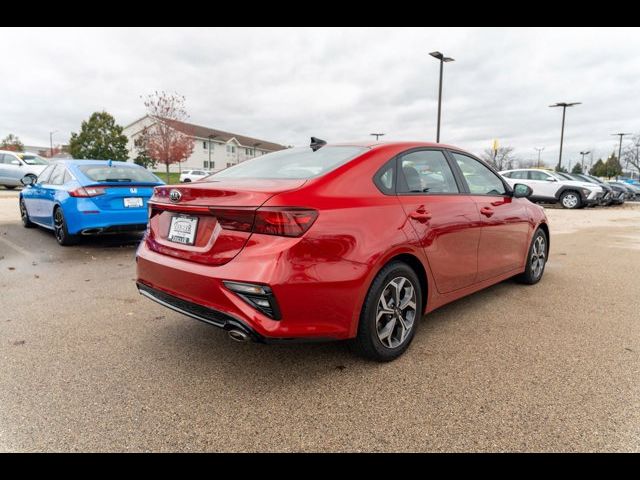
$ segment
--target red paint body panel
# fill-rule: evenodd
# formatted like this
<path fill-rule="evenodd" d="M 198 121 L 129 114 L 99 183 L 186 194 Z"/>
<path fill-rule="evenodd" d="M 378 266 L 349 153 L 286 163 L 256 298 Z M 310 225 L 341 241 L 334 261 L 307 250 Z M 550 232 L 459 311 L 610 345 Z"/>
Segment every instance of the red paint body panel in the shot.
<path fill-rule="evenodd" d="M 523 271 L 528 247 L 535 229 L 546 220 L 543 210 L 527 200 L 509 196 L 437 195 L 398 196 L 382 194 L 371 180 L 377 171 L 394 156 L 411 148 L 446 146 L 430 143 L 405 142 L 373 145 L 361 155 L 321 177 L 309 180 L 265 181 L 257 180 L 202 182 L 188 186 L 180 185 L 159 187 L 152 201 L 160 212 L 150 220 L 150 230 L 137 252 L 138 281 L 180 298 L 224 312 L 237 318 L 265 338 L 350 338 L 356 335 L 360 312 L 372 279 L 386 263 L 398 255 L 410 255 L 423 265 L 426 275 L 426 312 Z M 308 231 L 298 238 L 285 237 L 222 229 L 214 216 L 198 208 L 221 207 L 302 207 L 317 210 L 318 217 Z M 271 288 L 281 310 L 281 320 L 273 320 L 246 303 L 222 284 L 223 279 L 267 285 Z M 202 228 L 193 246 L 176 245 L 166 239 L 171 212 L 189 210 L 200 218 Z M 421 208 L 429 212 L 431 218 L 425 222 L 411 218 L 408 214 Z M 179 205 L 171 205 L 167 197 L 171 189 L 179 189 L 183 195 Z M 480 209 L 490 207 L 495 212 L 489 218 L 481 214 Z"/>

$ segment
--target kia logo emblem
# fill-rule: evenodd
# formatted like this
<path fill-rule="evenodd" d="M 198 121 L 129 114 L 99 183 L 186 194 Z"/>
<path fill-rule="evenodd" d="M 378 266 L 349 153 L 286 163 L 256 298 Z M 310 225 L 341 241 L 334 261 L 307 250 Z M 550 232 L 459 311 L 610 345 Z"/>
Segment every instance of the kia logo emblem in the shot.
<path fill-rule="evenodd" d="M 130 188 L 130 193 L 134 194 L 137 193 L 137 188 Z"/>
<path fill-rule="evenodd" d="M 172 202 L 178 202 L 181 198 L 182 195 L 180 191 L 174 189 L 170 191 L 169 197 Z"/>

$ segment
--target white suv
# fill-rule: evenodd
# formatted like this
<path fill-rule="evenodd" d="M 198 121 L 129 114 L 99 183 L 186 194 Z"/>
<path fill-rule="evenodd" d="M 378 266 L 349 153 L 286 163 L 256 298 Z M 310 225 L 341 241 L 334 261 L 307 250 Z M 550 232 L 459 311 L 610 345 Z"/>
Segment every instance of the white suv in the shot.
<path fill-rule="evenodd" d="M 0 150 L 0 185 L 4 186 L 8 189 L 13 189 L 23 184 L 19 181 L 26 176 L 31 176 L 35 179 L 46 167 L 49 163 L 47 160 L 35 154 L 27 152 L 17 152 L 5 150 Z"/>
<path fill-rule="evenodd" d="M 559 203 L 565 208 L 570 209 L 581 208 L 588 206 L 597 205 L 604 194 L 604 190 L 598 185 L 591 183 L 567 180 L 551 170 L 531 168 L 532 169 L 519 169 L 507 170 L 500 173 L 512 187 L 516 183 L 521 183 L 527 185 L 534 191 L 529 198 L 532 202 Z"/>
<path fill-rule="evenodd" d="M 207 176 L 211 175 L 212 172 L 205 170 L 186 170 L 181 173 L 179 180 L 181 182 L 191 182 L 201 180 Z"/>

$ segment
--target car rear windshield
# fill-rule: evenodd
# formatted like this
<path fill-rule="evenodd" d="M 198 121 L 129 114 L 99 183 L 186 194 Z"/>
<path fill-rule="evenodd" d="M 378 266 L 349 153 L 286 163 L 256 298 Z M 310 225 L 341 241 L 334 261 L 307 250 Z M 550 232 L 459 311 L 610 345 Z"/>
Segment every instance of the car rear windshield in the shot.
<path fill-rule="evenodd" d="M 322 175 L 354 158 L 368 149 L 366 147 L 350 146 L 326 146 L 314 151 L 308 147 L 293 148 L 287 149 L 251 159 L 212 175 L 210 178 L 254 178 L 277 179 L 307 179 Z"/>
<path fill-rule="evenodd" d="M 82 165 L 78 167 L 83 174 L 93 181 L 98 182 L 135 182 L 158 183 L 159 179 L 150 172 L 142 168 L 117 166 L 95 165 Z"/>

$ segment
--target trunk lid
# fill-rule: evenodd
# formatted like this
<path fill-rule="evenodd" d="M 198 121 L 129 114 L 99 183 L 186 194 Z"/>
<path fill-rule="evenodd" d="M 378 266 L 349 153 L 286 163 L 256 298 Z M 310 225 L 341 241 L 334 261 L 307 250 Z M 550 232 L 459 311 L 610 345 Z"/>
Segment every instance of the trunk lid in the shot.
<path fill-rule="evenodd" d="M 249 225 L 253 225 L 256 210 L 276 194 L 300 188 L 306 180 L 294 179 L 289 180 L 253 179 L 221 179 L 187 184 L 159 186 L 155 188 L 153 196 L 149 202 L 149 226 L 146 241 L 150 249 L 160 253 L 195 262 L 213 265 L 221 265 L 230 261 L 243 249 L 252 233 L 234 228 L 234 222 Z M 185 244 L 176 241 L 181 229 L 189 243 Z"/>

